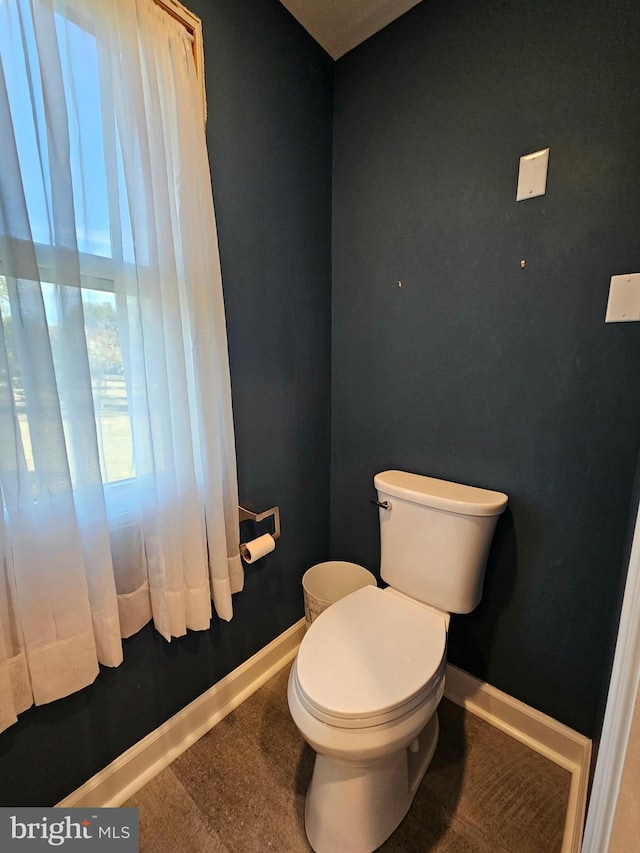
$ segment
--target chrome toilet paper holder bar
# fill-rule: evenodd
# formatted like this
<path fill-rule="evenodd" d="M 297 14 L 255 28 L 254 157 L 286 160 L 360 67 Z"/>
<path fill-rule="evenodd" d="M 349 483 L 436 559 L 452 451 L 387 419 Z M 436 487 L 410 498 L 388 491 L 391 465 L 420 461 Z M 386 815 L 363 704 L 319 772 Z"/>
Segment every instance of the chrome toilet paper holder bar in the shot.
<path fill-rule="evenodd" d="M 247 521 L 252 521 L 259 523 L 273 517 L 273 530 L 271 535 L 274 540 L 279 538 L 280 534 L 280 514 L 278 506 L 273 507 L 261 513 L 255 513 L 239 505 L 239 519 L 240 523 Z M 240 543 L 240 551 L 243 557 L 246 556 L 246 543 Z"/>

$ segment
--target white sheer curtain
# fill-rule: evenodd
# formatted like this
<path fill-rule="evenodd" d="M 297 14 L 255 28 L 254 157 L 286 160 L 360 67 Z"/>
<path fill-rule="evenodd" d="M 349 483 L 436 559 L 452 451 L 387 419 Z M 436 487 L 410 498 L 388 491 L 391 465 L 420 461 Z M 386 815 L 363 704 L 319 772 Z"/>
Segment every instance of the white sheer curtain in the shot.
<path fill-rule="evenodd" d="M 150 0 L 0 0 L 0 490 L 0 731 L 33 703 L 46 703 L 88 685 L 98 674 L 98 663 L 116 667 L 122 660 L 122 642 L 151 619 L 165 639 L 210 627 L 211 599 L 220 618 L 232 617 L 231 594 L 243 588 L 243 575 L 238 550 L 238 501 L 224 309 L 201 101 L 189 33 Z"/>

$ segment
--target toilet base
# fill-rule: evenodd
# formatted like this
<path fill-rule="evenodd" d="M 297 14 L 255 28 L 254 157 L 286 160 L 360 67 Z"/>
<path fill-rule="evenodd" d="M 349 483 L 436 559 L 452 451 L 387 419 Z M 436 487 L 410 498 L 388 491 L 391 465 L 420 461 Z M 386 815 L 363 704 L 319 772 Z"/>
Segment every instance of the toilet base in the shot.
<path fill-rule="evenodd" d="M 434 754 L 439 734 L 438 713 L 434 714 L 419 734 L 417 751 L 406 748 L 385 757 L 364 763 L 351 763 L 318 754 L 305 802 L 305 831 L 315 853 L 371 853 L 391 835 L 406 815 Z"/>

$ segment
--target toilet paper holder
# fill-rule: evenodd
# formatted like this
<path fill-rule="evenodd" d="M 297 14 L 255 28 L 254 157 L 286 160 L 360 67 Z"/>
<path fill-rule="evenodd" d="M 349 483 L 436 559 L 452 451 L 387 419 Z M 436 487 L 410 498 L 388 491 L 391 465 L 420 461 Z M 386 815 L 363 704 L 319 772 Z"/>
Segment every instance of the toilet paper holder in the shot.
<path fill-rule="evenodd" d="M 271 535 L 274 540 L 279 538 L 280 534 L 280 514 L 278 505 L 260 513 L 255 513 L 250 510 L 239 505 L 239 522 L 252 521 L 259 523 L 273 517 L 273 531 Z M 247 556 L 246 547 L 246 543 L 241 542 L 239 548 L 243 557 Z"/>

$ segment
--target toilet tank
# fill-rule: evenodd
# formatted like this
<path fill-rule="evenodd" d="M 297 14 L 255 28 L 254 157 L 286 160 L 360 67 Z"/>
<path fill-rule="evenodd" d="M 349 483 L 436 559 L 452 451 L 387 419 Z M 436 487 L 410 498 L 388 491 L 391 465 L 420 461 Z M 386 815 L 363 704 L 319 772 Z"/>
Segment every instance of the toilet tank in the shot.
<path fill-rule="evenodd" d="M 389 508 L 380 507 L 381 577 L 389 586 L 418 600 L 450 613 L 468 613 L 476 607 L 481 598 L 487 556 L 498 517 L 506 507 L 509 498 L 502 493 L 464 485 L 406 472 L 390 470 L 378 474 L 373 478 L 380 502 L 388 502 Z"/>

